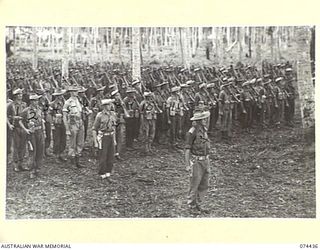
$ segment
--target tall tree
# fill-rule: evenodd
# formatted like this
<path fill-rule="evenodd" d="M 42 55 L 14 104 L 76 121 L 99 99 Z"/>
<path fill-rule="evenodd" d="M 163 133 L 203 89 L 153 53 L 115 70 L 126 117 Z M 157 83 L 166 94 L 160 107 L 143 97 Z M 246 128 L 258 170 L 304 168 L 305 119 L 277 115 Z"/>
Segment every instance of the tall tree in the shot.
<path fill-rule="evenodd" d="M 311 70 L 309 45 L 311 41 L 311 32 L 310 27 L 297 26 L 295 32 L 296 30 L 297 48 L 296 52 L 297 70 L 297 85 L 299 94 L 300 104 L 300 108 L 302 119 L 303 128 L 311 128 L 315 126 L 315 89 L 313 85 L 312 78 L 312 72 Z"/>
<path fill-rule="evenodd" d="M 36 27 L 32 27 L 32 33 L 33 49 L 33 57 L 32 62 L 33 70 L 36 70 L 38 67 L 38 49 L 37 40 L 38 38 L 37 33 L 37 29 Z"/>
<path fill-rule="evenodd" d="M 137 79 L 141 80 L 141 63 L 140 44 L 140 28 L 138 27 L 132 27 L 132 79 Z"/>
<path fill-rule="evenodd" d="M 69 28 L 65 27 L 63 27 L 63 35 L 62 39 L 63 45 L 62 67 L 62 76 L 68 78 L 68 69 L 69 57 L 68 44 Z"/>

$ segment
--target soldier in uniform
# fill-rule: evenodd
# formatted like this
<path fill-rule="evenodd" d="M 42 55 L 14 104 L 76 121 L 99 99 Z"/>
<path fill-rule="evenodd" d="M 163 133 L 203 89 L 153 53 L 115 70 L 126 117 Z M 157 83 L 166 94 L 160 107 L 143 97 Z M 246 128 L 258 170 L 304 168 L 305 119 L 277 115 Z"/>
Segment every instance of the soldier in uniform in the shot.
<path fill-rule="evenodd" d="M 151 146 L 154 139 L 156 126 L 156 121 L 157 115 L 155 105 L 153 101 L 152 102 L 151 92 L 145 92 L 144 95 L 145 99 L 141 102 L 139 107 L 141 124 L 143 133 L 145 148 L 145 153 L 147 154 L 152 152 L 152 148 Z"/>
<path fill-rule="evenodd" d="M 41 108 L 42 108 L 44 116 L 45 124 L 45 131 L 46 135 L 45 140 L 45 154 L 48 158 L 48 156 L 52 156 L 52 154 L 49 150 L 51 142 L 52 121 L 51 109 L 50 105 L 51 101 L 52 98 L 50 93 L 50 89 L 46 86 L 47 87 L 40 91 L 39 90 L 39 95 L 41 92 L 41 96 L 39 102 Z"/>
<path fill-rule="evenodd" d="M 281 77 L 279 77 L 274 80 L 277 85 L 276 85 L 274 90 L 275 96 L 277 100 L 277 107 L 275 107 L 275 123 L 278 128 L 280 127 L 281 122 L 283 119 L 284 110 L 285 104 L 285 99 L 284 92 L 281 87 L 282 81 L 283 83 L 283 78 Z"/>
<path fill-rule="evenodd" d="M 138 130 L 139 116 L 140 116 L 139 109 L 139 104 L 135 96 L 136 92 L 136 90 L 131 88 L 126 91 L 127 95 L 124 99 L 123 101 L 125 105 L 129 115 L 129 117 L 125 118 L 126 134 L 126 144 L 127 148 L 129 148 L 133 149 L 133 143 L 135 136 L 136 131 Z"/>
<path fill-rule="evenodd" d="M 180 112 L 181 112 L 183 108 L 183 104 L 180 100 L 179 94 L 180 88 L 179 86 L 176 86 L 171 89 L 171 96 L 167 99 L 166 104 L 166 111 L 167 115 L 168 123 L 170 126 L 170 130 L 169 128 L 170 134 L 170 143 L 172 148 L 175 148 L 177 143 L 178 132 L 180 125 L 179 120 L 180 122 Z"/>
<path fill-rule="evenodd" d="M 211 83 L 207 85 L 208 92 L 211 97 L 211 99 L 209 103 L 210 117 L 209 128 L 207 132 L 212 134 L 214 129 L 216 128 L 216 124 L 218 120 L 219 116 L 219 106 L 217 101 L 216 101 L 218 98 L 218 94 L 215 88 L 215 83 Z"/>
<path fill-rule="evenodd" d="M 194 122 L 193 125 L 187 133 L 186 140 L 185 155 L 185 159 L 186 169 L 191 172 L 190 186 L 189 191 L 188 199 L 188 203 L 191 209 L 196 211 L 205 212 L 209 213 L 209 211 L 201 207 L 201 203 L 208 189 L 210 168 L 209 152 L 210 150 L 210 142 L 208 138 L 207 129 L 207 125 L 210 114 L 210 111 L 197 111 L 191 119 Z"/>
<path fill-rule="evenodd" d="M 89 109 L 90 103 L 86 95 L 87 88 L 81 87 L 83 88 L 79 89 L 78 94 L 79 100 L 83 107 L 82 115 L 82 119 L 84 124 L 84 143 L 86 140 L 88 131 L 89 121 L 89 117 L 91 113 L 92 115 L 92 111 Z"/>
<path fill-rule="evenodd" d="M 232 97 L 228 88 L 228 84 L 224 84 L 220 86 L 221 90 L 219 94 L 219 114 L 221 122 L 221 131 L 222 139 L 227 139 L 231 136 L 232 120 L 232 108 L 233 110 L 232 103 Z"/>
<path fill-rule="evenodd" d="M 182 136 L 184 140 L 185 138 L 185 136 L 188 130 L 191 126 L 191 123 L 190 118 L 192 117 L 194 108 L 194 98 L 189 94 L 188 90 L 190 86 L 187 84 L 181 84 L 181 97 L 184 101 L 184 106 L 186 106 L 185 111 L 184 109 L 184 114 L 182 118 L 181 124 L 182 128 Z"/>
<path fill-rule="evenodd" d="M 32 163 L 30 167 L 30 178 L 33 179 L 38 175 L 43 163 L 44 147 L 45 132 L 44 127 L 44 116 L 43 112 L 42 107 L 39 106 L 39 100 L 40 96 L 36 94 L 31 94 L 29 98 L 30 102 L 30 106 L 24 109 L 21 114 L 22 120 L 18 121 L 21 127 L 29 137 L 28 142 L 29 140 L 31 144 L 29 150 L 29 154 L 31 157 Z"/>
<path fill-rule="evenodd" d="M 294 79 L 292 75 L 292 70 L 291 68 L 287 68 L 286 71 L 286 81 L 285 90 L 287 94 L 287 98 L 288 106 L 285 106 L 285 117 L 287 125 L 292 126 L 293 126 L 293 121 L 295 110 L 295 105 L 296 91 L 294 85 L 293 86 Z"/>
<path fill-rule="evenodd" d="M 94 147 L 99 149 L 99 174 L 103 180 L 105 179 L 112 184 L 112 180 L 110 178 L 113 169 L 116 141 L 116 133 L 115 135 L 116 130 L 117 116 L 113 110 L 112 112 L 114 99 L 102 99 L 101 102 L 102 111 L 98 113 L 93 124 L 93 135 Z"/>
<path fill-rule="evenodd" d="M 52 114 L 53 124 L 52 128 L 53 134 L 53 152 L 57 157 L 58 161 L 64 162 L 67 160 L 63 157 L 63 153 L 66 147 L 66 129 L 63 120 L 63 108 L 65 100 L 64 99 L 63 95 L 65 91 L 59 88 L 55 90 L 55 92 L 51 95 L 55 98 L 51 105 L 52 109 Z"/>
<path fill-rule="evenodd" d="M 249 86 L 250 82 L 247 81 L 242 84 L 243 91 L 240 94 L 241 108 L 242 112 L 241 117 L 241 121 L 242 129 L 249 131 L 250 126 L 251 128 L 252 114 L 252 106 L 253 98 L 249 90 Z"/>
<path fill-rule="evenodd" d="M 258 109 L 259 114 L 258 118 L 259 118 L 258 122 L 262 128 L 265 128 L 266 124 L 265 125 L 266 120 L 267 104 L 267 99 L 266 94 L 267 96 L 266 90 L 262 81 L 262 77 L 257 80 L 257 87 L 256 87 L 258 95 L 258 98 L 257 98 L 259 110 Z"/>
<path fill-rule="evenodd" d="M 117 145 L 116 146 L 116 151 L 115 155 L 118 160 L 122 160 L 120 154 L 123 153 L 123 147 L 125 140 L 125 118 L 129 117 L 128 116 L 126 108 L 125 110 L 125 105 L 118 90 L 115 90 L 111 92 L 111 98 L 115 100 L 114 103 L 114 110 L 117 116 L 116 136 Z"/>
<path fill-rule="evenodd" d="M 74 164 L 77 168 L 81 168 L 82 166 L 79 161 L 79 157 L 80 157 L 83 149 L 84 141 L 84 129 L 82 117 L 82 113 L 83 107 L 80 102 L 78 98 L 78 92 L 79 88 L 75 86 L 70 86 L 68 90 L 70 93 L 70 97 L 65 103 L 63 107 L 63 119 L 66 130 L 66 133 L 69 138 L 70 143 L 69 150 L 68 154 L 71 159 L 72 164 Z"/>
<path fill-rule="evenodd" d="M 266 78 L 264 84 L 266 92 L 266 116 L 268 120 L 269 125 L 273 125 L 274 121 L 274 114 L 275 110 L 278 106 L 277 100 L 274 93 L 271 79 Z"/>
<path fill-rule="evenodd" d="M 19 120 L 21 120 L 21 112 L 27 107 L 26 103 L 22 101 L 23 93 L 23 89 L 19 88 L 13 91 L 13 101 L 8 104 L 7 109 L 7 124 L 10 131 L 12 131 L 13 151 L 13 158 L 14 170 L 17 172 L 24 170 L 22 166 L 23 159 L 25 155 L 26 149 L 26 135 L 22 128 L 21 128 L 19 124 Z"/>
<path fill-rule="evenodd" d="M 167 130 L 167 125 L 166 121 L 167 121 L 165 112 L 163 112 L 157 114 L 156 127 L 154 142 L 160 145 L 163 138 L 162 138 L 165 133 Z M 167 83 L 163 82 L 157 85 L 156 84 L 156 89 L 154 93 L 155 100 L 159 108 L 161 108 L 162 111 L 165 110 L 166 100 L 167 99 L 164 94 L 163 91 L 162 87 Z"/>
<path fill-rule="evenodd" d="M 203 103 L 208 110 L 209 110 L 209 99 L 205 92 L 206 85 L 205 83 L 201 83 L 199 86 L 199 91 L 196 93 L 195 98 L 195 108 L 198 108 L 199 104 L 199 102 Z"/>
<path fill-rule="evenodd" d="M 92 98 L 91 99 L 90 106 L 90 110 L 92 110 L 92 121 L 94 121 L 97 114 L 99 112 L 102 110 L 101 105 L 101 101 L 104 97 L 103 98 L 104 88 L 105 90 L 106 86 L 98 86 L 96 89 L 96 96 Z"/>

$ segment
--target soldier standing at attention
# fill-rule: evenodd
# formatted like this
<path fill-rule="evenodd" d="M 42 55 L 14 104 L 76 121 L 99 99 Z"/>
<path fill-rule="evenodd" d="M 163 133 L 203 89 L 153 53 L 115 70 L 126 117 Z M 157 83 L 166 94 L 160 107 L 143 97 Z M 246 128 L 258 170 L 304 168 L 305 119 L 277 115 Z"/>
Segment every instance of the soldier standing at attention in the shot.
<path fill-rule="evenodd" d="M 78 98 L 78 88 L 75 86 L 70 86 L 69 89 L 70 94 L 70 98 L 66 101 L 63 107 L 63 119 L 66 130 L 66 133 L 69 138 L 70 142 L 68 155 L 71 159 L 72 164 L 74 164 L 77 168 L 81 168 L 83 166 L 79 162 L 79 158 L 81 155 L 84 143 L 84 127 L 82 117 L 82 110 L 83 108 Z"/>
<path fill-rule="evenodd" d="M 39 106 L 39 98 L 42 97 L 35 94 L 31 94 L 29 98 L 30 102 L 30 106 L 24 109 L 21 114 L 22 120 L 18 121 L 21 127 L 29 137 L 29 141 L 31 142 L 30 153 L 28 154 L 32 156 L 30 170 L 31 170 L 30 175 L 31 179 L 35 178 L 38 174 L 40 169 L 42 166 L 43 162 L 45 138 L 44 113 L 43 115 L 42 107 Z"/>
<path fill-rule="evenodd" d="M 66 160 L 62 155 L 65 149 L 66 145 L 66 130 L 65 126 L 63 122 L 63 112 L 64 100 L 63 95 L 65 91 L 61 89 L 56 89 L 52 96 L 55 97 L 55 98 L 51 105 L 52 109 L 52 114 L 53 124 L 52 128 L 53 134 L 53 153 L 57 156 L 57 160 L 62 161 L 60 162 L 65 162 Z"/>
<path fill-rule="evenodd" d="M 93 135 L 94 147 L 99 149 L 99 174 L 102 179 L 106 179 L 110 184 L 113 181 L 110 179 L 111 173 L 113 169 L 115 150 L 116 142 L 116 136 L 115 132 L 117 120 L 117 116 L 113 110 L 113 105 L 114 99 L 102 99 L 101 102 L 102 111 L 98 113 L 95 119 L 93 126 Z"/>
<path fill-rule="evenodd" d="M 231 136 L 232 120 L 232 102 L 231 104 L 232 99 L 231 95 L 228 88 L 227 89 L 228 84 L 221 85 L 221 90 L 219 96 L 219 115 L 221 118 L 221 131 L 222 139 L 227 139 Z"/>
<path fill-rule="evenodd" d="M 180 86 L 176 86 L 171 89 L 171 96 L 167 99 L 166 104 L 166 110 L 168 121 L 169 126 L 170 124 L 170 138 L 171 148 L 173 149 L 176 147 L 178 134 L 180 110 L 182 110 L 183 106 L 180 100 L 179 96 Z"/>
<path fill-rule="evenodd" d="M 185 158 L 186 169 L 191 171 L 190 188 L 189 187 L 188 203 L 193 212 L 203 212 L 208 213 L 209 211 L 205 209 L 201 208 L 200 204 L 204 197 L 208 189 L 209 179 L 210 165 L 209 154 L 210 146 L 210 142 L 208 138 L 207 129 L 208 120 L 210 116 L 210 111 L 196 111 L 194 115 L 190 120 L 193 121 L 193 125 L 187 133 L 186 137 Z M 194 159 L 191 158 L 191 155 L 194 156 Z"/>
<path fill-rule="evenodd" d="M 133 149 L 133 143 L 135 136 L 135 134 L 138 128 L 139 116 L 140 116 L 139 111 L 139 104 L 135 96 L 136 90 L 132 88 L 131 88 L 126 91 L 127 95 L 124 99 L 123 101 L 125 105 L 128 112 L 129 117 L 125 118 L 126 134 L 126 147 L 129 149 Z"/>
<path fill-rule="evenodd" d="M 27 107 L 26 103 L 22 101 L 23 93 L 23 89 L 19 88 L 13 91 L 13 101 L 8 104 L 7 109 L 7 124 L 10 131 L 12 131 L 13 153 L 14 171 L 18 172 L 24 170 L 22 166 L 23 159 L 26 151 L 26 135 L 22 128 L 20 127 L 19 122 L 21 118 L 21 112 Z"/>
<path fill-rule="evenodd" d="M 140 109 L 140 115 L 141 123 L 145 145 L 145 153 L 147 154 L 152 152 L 152 150 L 151 145 L 154 139 L 156 126 L 156 119 L 157 117 L 155 105 L 151 98 L 151 92 L 145 92 L 144 95 L 145 99 L 140 103 L 139 111 Z"/>

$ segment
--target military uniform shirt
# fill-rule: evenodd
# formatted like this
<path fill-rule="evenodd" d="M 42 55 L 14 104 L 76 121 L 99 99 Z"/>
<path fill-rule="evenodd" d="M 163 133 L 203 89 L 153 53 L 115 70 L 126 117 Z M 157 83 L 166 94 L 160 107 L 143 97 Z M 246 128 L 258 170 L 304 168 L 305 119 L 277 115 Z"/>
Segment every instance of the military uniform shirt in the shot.
<path fill-rule="evenodd" d="M 196 128 L 197 127 L 193 127 L 187 132 L 186 143 L 186 149 L 190 149 L 192 154 L 194 155 L 201 156 L 205 156 L 209 154 L 210 146 L 210 142 L 208 138 L 207 132 L 207 128 L 206 127 L 202 127 Z"/>
<path fill-rule="evenodd" d="M 27 107 L 27 104 L 24 102 L 22 102 L 19 104 L 13 101 L 14 102 L 9 103 L 7 107 L 7 116 L 11 124 L 15 126 L 16 127 L 20 126 L 19 125 L 18 119 L 14 119 L 14 116 L 20 116 L 21 112 Z"/>
<path fill-rule="evenodd" d="M 27 107 L 22 111 L 21 116 L 23 120 L 22 120 L 26 128 L 30 129 L 31 130 L 36 128 L 38 129 L 43 128 L 43 121 L 44 115 L 41 108 L 39 107 L 35 108 L 31 107 Z"/>
<path fill-rule="evenodd" d="M 96 132 L 101 131 L 105 133 L 108 132 L 113 132 L 115 129 L 116 124 L 117 120 L 116 114 L 114 111 L 110 111 L 106 112 L 104 111 L 102 111 L 98 113 L 95 119 L 93 126 L 93 130 L 98 131 Z"/>

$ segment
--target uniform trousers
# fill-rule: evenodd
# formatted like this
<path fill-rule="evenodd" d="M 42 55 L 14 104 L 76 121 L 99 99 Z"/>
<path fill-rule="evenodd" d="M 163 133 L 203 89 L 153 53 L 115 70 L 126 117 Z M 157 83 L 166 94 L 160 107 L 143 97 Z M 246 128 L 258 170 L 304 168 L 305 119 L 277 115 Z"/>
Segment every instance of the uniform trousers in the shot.
<path fill-rule="evenodd" d="M 207 192 L 209 183 L 210 161 L 209 159 L 205 159 L 203 160 L 196 160 L 192 166 L 192 172 L 190 181 L 190 185 L 188 197 L 188 202 L 190 205 L 194 205 L 198 204 L 202 201 L 204 197 Z"/>
<path fill-rule="evenodd" d="M 111 173 L 111 172 L 113 169 L 114 160 L 115 148 L 114 139 L 113 135 L 104 135 L 102 138 L 102 147 L 99 151 L 99 175 L 103 175 L 107 173 Z"/>

